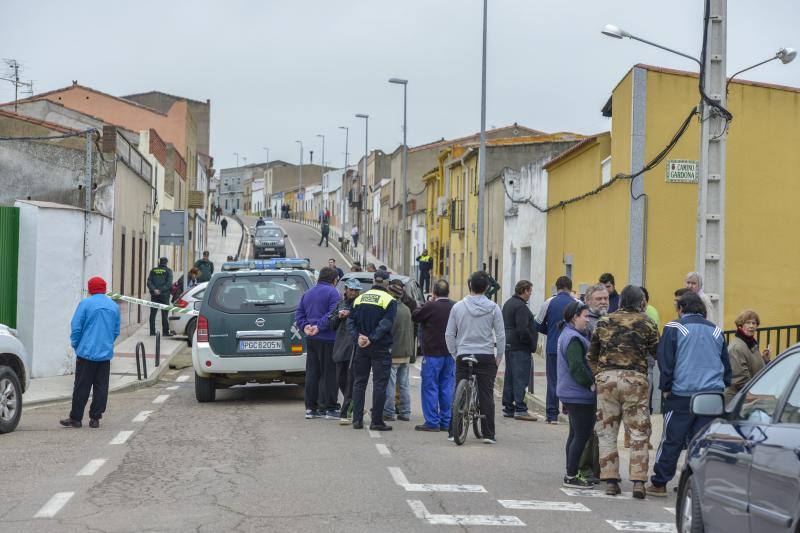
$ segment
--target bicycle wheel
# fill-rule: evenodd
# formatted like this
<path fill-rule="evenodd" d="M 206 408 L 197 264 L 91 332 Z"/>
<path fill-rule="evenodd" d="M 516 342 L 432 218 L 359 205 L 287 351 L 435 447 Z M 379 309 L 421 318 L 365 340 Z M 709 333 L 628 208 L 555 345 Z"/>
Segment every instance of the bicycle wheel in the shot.
<path fill-rule="evenodd" d="M 480 416 L 481 412 L 479 404 L 476 403 L 475 411 L 475 415 L 472 420 L 473 432 L 477 439 L 481 440 L 485 437 L 483 437 L 481 421 L 482 420 Z"/>
<path fill-rule="evenodd" d="M 452 427 L 454 440 L 457 445 L 461 445 L 465 442 L 469 429 L 469 408 L 470 386 L 468 380 L 462 379 L 458 384 L 454 396 L 452 411 Z"/>

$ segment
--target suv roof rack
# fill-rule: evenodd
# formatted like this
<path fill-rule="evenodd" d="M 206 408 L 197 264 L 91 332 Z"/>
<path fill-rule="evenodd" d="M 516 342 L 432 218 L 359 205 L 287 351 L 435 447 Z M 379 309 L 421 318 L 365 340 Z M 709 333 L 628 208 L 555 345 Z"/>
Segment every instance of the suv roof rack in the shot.
<path fill-rule="evenodd" d="M 307 270 L 312 271 L 311 265 L 309 259 L 287 258 L 274 258 L 265 260 L 245 260 L 226 262 L 222 265 L 222 271 L 259 270 L 277 270 L 288 269 Z"/>

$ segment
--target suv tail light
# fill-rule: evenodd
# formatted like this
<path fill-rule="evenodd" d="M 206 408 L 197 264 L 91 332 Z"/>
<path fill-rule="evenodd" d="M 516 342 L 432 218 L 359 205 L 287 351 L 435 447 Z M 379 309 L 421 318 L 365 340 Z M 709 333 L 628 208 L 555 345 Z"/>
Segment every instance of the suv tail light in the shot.
<path fill-rule="evenodd" d="M 182 298 L 173 304 L 177 307 L 181 308 L 185 308 L 188 306 L 188 302 L 182 299 Z"/>
<path fill-rule="evenodd" d="M 196 332 L 198 342 L 208 342 L 209 335 L 207 318 L 202 315 L 199 315 L 197 323 Z"/>

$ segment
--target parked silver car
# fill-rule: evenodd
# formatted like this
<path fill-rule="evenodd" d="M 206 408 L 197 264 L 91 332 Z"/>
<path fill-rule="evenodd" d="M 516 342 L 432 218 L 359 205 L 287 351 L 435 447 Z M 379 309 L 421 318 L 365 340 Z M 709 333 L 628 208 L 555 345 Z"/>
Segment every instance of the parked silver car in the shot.
<path fill-rule="evenodd" d="M 30 383 L 30 376 L 31 360 L 24 347 L 16 336 L 16 331 L 9 328 L 5 325 L 0 324 L 0 434 L 12 432 L 17 426 L 21 417 L 23 393 L 27 390 Z"/>
<path fill-rule="evenodd" d="M 192 340 L 196 328 L 197 316 L 185 314 L 173 311 L 169 317 L 170 329 L 173 335 L 182 336 L 186 336 L 188 346 L 192 347 Z M 183 293 L 174 303 L 177 307 L 199 310 L 200 304 L 203 300 L 206 287 L 209 282 L 203 282 L 196 285 Z"/>

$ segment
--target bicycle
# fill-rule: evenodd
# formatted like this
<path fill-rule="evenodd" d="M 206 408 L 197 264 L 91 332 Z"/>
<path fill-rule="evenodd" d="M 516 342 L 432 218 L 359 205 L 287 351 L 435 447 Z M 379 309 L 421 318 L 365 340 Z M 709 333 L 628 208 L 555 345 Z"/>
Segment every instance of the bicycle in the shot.
<path fill-rule="evenodd" d="M 474 373 L 474 366 L 478 361 L 474 356 L 468 355 L 461 358 L 462 363 L 467 364 L 467 377 L 460 380 L 455 391 L 452 410 L 452 425 L 454 442 L 458 445 L 462 445 L 465 441 L 471 424 L 476 438 L 483 439 L 481 420 L 486 417 L 480 411 L 480 407 L 477 400 L 477 385 Z"/>

